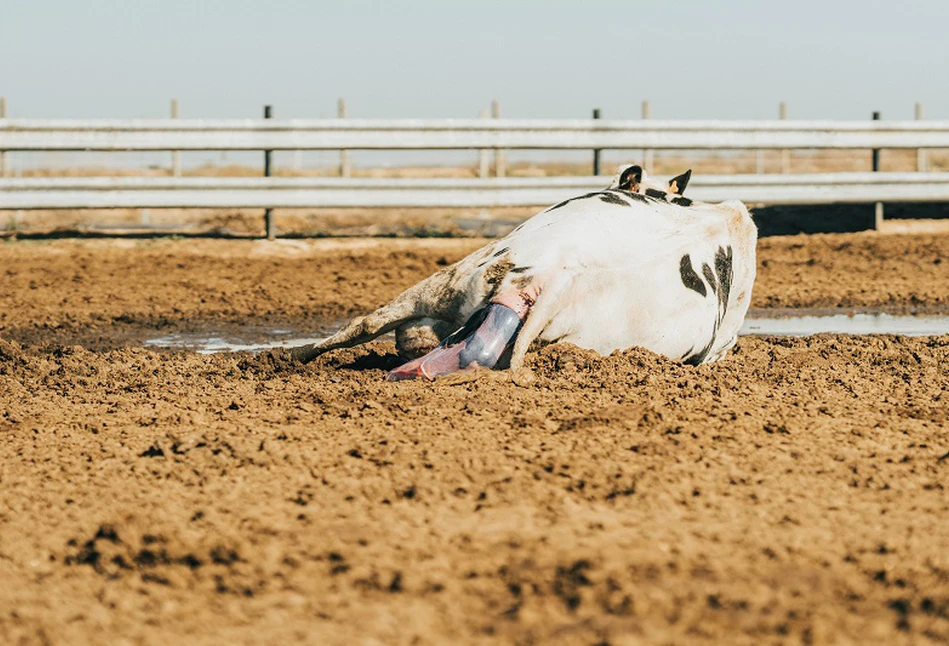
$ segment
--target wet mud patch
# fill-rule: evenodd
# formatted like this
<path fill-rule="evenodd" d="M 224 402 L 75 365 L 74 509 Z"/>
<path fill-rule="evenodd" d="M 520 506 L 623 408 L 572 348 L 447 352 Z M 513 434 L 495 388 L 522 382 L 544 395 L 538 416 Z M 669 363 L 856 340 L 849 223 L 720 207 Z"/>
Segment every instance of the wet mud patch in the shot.
<path fill-rule="evenodd" d="M 330 335 L 340 327 L 340 322 L 307 318 L 291 320 L 268 317 L 228 317 L 197 319 L 181 319 L 164 316 L 121 316 L 109 321 L 96 321 L 81 325 L 65 324 L 53 326 L 45 325 L 5 330 L 2 338 L 30 347 L 70 346 L 77 345 L 96 352 L 106 352 L 128 347 L 148 347 L 168 351 L 191 351 L 203 353 L 244 351 L 255 352 L 273 348 L 311 343 Z"/>

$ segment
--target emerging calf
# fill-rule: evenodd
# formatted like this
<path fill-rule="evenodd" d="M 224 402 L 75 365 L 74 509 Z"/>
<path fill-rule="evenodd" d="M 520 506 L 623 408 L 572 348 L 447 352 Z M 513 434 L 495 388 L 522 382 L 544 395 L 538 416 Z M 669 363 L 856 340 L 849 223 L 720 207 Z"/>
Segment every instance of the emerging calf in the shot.
<path fill-rule="evenodd" d="M 530 344 L 564 341 L 605 354 L 637 345 L 679 361 L 695 365 L 720 359 L 734 344 L 749 305 L 755 273 L 756 228 L 746 207 L 739 200 L 707 205 L 681 197 L 690 177 L 689 171 L 660 186 L 648 180 L 639 165 L 621 168 L 608 189 L 568 199 L 532 217 L 509 234 L 415 285 L 378 310 L 357 318 L 327 340 L 292 351 L 304 361 L 331 350 L 360 344 L 395 329 L 398 353 L 414 360 L 390 372 L 390 379 L 436 376 L 476 367 L 521 366 Z"/>

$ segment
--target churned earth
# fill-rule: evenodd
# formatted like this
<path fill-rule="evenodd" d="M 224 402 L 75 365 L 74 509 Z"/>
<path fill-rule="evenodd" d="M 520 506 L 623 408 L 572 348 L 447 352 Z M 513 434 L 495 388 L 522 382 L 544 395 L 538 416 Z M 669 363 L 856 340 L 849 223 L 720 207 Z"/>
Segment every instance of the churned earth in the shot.
<path fill-rule="evenodd" d="M 679 366 L 637 348 L 604 357 L 565 344 L 529 355 L 530 374 L 511 381 L 504 372 L 432 383 L 384 381 L 384 370 L 397 364 L 392 343 L 383 340 L 298 365 L 281 352 L 205 355 L 140 347 L 145 339 L 171 332 L 287 328 L 311 335 L 375 306 L 482 244 L 476 240 L 359 240 L 261 242 L 217 240 L 62 240 L 0 243 L 0 640 L 4 643 L 282 643 L 693 643 L 922 643 L 949 641 L 949 336 L 910 338 L 887 336 L 743 337 L 725 360 L 711 366 Z M 753 307 L 944 313 L 949 309 L 949 235 L 885 235 L 863 233 L 763 238 Z"/>

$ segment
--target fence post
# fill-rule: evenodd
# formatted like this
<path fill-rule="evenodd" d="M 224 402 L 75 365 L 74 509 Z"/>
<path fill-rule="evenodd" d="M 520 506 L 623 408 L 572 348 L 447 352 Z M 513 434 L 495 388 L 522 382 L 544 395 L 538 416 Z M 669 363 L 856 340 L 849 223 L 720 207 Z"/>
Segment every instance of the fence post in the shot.
<path fill-rule="evenodd" d="M 177 177 L 181 175 L 181 164 L 180 151 L 175 150 L 171 154 L 171 163 L 172 167 L 171 170 L 172 176 Z M 179 105 L 177 99 L 172 99 L 171 104 L 170 117 L 173 119 L 178 119 L 179 115 Z"/>
<path fill-rule="evenodd" d="M 478 170 L 479 177 L 483 179 L 488 177 L 490 172 L 489 153 L 488 149 L 480 149 L 479 152 L 479 172 Z M 484 119 L 488 118 L 488 109 L 482 109 L 479 114 L 480 118 Z"/>
<path fill-rule="evenodd" d="M 785 149 L 780 151 L 781 173 L 786 174 L 790 173 L 790 150 Z M 787 104 L 783 100 L 779 105 L 779 120 L 787 120 Z"/>
<path fill-rule="evenodd" d="M 274 240 L 276 236 L 275 224 L 271 208 L 265 208 L 265 224 L 266 238 L 269 240 Z M 271 177 L 271 162 L 272 150 L 264 150 L 264 177 Z M 264 105 L 264 119 L 272 119 L 272 105 Z"/>
<path fill-rule="evenodd" d="M 596 176 L 600 175 L 601 161 L 601 149 L 593 149 L 593 175 Z M 599 120 L 601 115 L 601 109 L 597 108 L 593 109 L 592 116 L 593 120 Z"/>
<path fill-rule="evenodd" d="M 339 173 L 340 177 L 351 177 L 351 166 L 349 150 L 340 150 L 340 156 Z M 338 118 L 342 119 L 346 119 L 346 103 L 344 98 L 338 98 Z"/>
<path fill-rule="evenodd" d="M 880 149 L 872 149 L 872 171 L 877 173 L 879 169 Z M 874 111 L 872 114 L 872 121 L 878 121 L 881 117 L 881 113 L 878 111 Z"/>
<path fill-rule="evenodd" d="M 6 151 L 0 149 L 0 177 L 6 177 L 8 173 L 8 155 Z M 5 97 L 0 97 L 0 119 L 7 119 L 7 106 Z"/>
<path fill-rule="evenodd" d="M 654 172 L 653 165 L 653 159 L 654 157 L 652 149 L 644 149 L 643 154 L 643 166 L 647 173 L 651 173 Z M 647 100 L 643 100 L 641 107 L 642 120 L 647 120 L 651 118 L 650 102 Z"/>
<path fill-rule="evenodd" d="M 495 172 L 496 177 L 505 177 L 506 173 L 506 163 L 504 150 L 500 148 L 494 148 Z M 492 100 L 492 119 L 501 119 L 500 103 L 496 100 Z"/>
<path fill-rule="evenodd" d="M 917 172 L 928 172 L 928 150 L 921 148 L 916 150 L 916 168 Z M 915 119 L 920 122 L 923 118 L 923 108 L 921 103 L 917 102 L 915 105 Z"/>
<path fill-rule="evenodd" d="M 875 230 L 880 230 L 884 219 L 884 208 L 882 202 L 875 202 L 874 225 Z M 872 172 L 879 172 L 880 153 L 880 149 L 872 149 Z M 881 113 L 875 110 L 872 114 L 872 121 L 878 121 L 881 117 Z"/>

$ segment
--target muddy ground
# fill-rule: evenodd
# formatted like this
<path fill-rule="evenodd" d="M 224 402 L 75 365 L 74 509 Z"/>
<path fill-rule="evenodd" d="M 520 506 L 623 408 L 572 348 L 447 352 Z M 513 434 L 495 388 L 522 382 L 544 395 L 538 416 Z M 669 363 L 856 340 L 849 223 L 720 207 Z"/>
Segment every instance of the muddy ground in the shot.
<path fill-rule="evenodd" d="M 298 366 L 279 353 L 203 355 L 140 348 L 141 340 L 171 331 L 273 326 L 313 332 L 385 301 L 413 282 L 480 245 L 477 240 L 211 241 L 61 241 L 0 243 L 0 643 L 445 642 L 641 643 L 916 642 L 949 641 L 949 336 L 926 338 L 820 336 L 802 339 L 744 337 L 726 360 L 712 366 L 683 367 L 637 349 L 604 357 L 561 344 L 529 356 L 533 381 L 486 377 L 468 382 L 386 383 L 383 370 L 395 364 L 391 342 L 379 342 Z M 935 313 L 949 310 L 949 235 L 844 234 L 768 238 L 760 243 L 755 308 L 813 307 Z"/>

